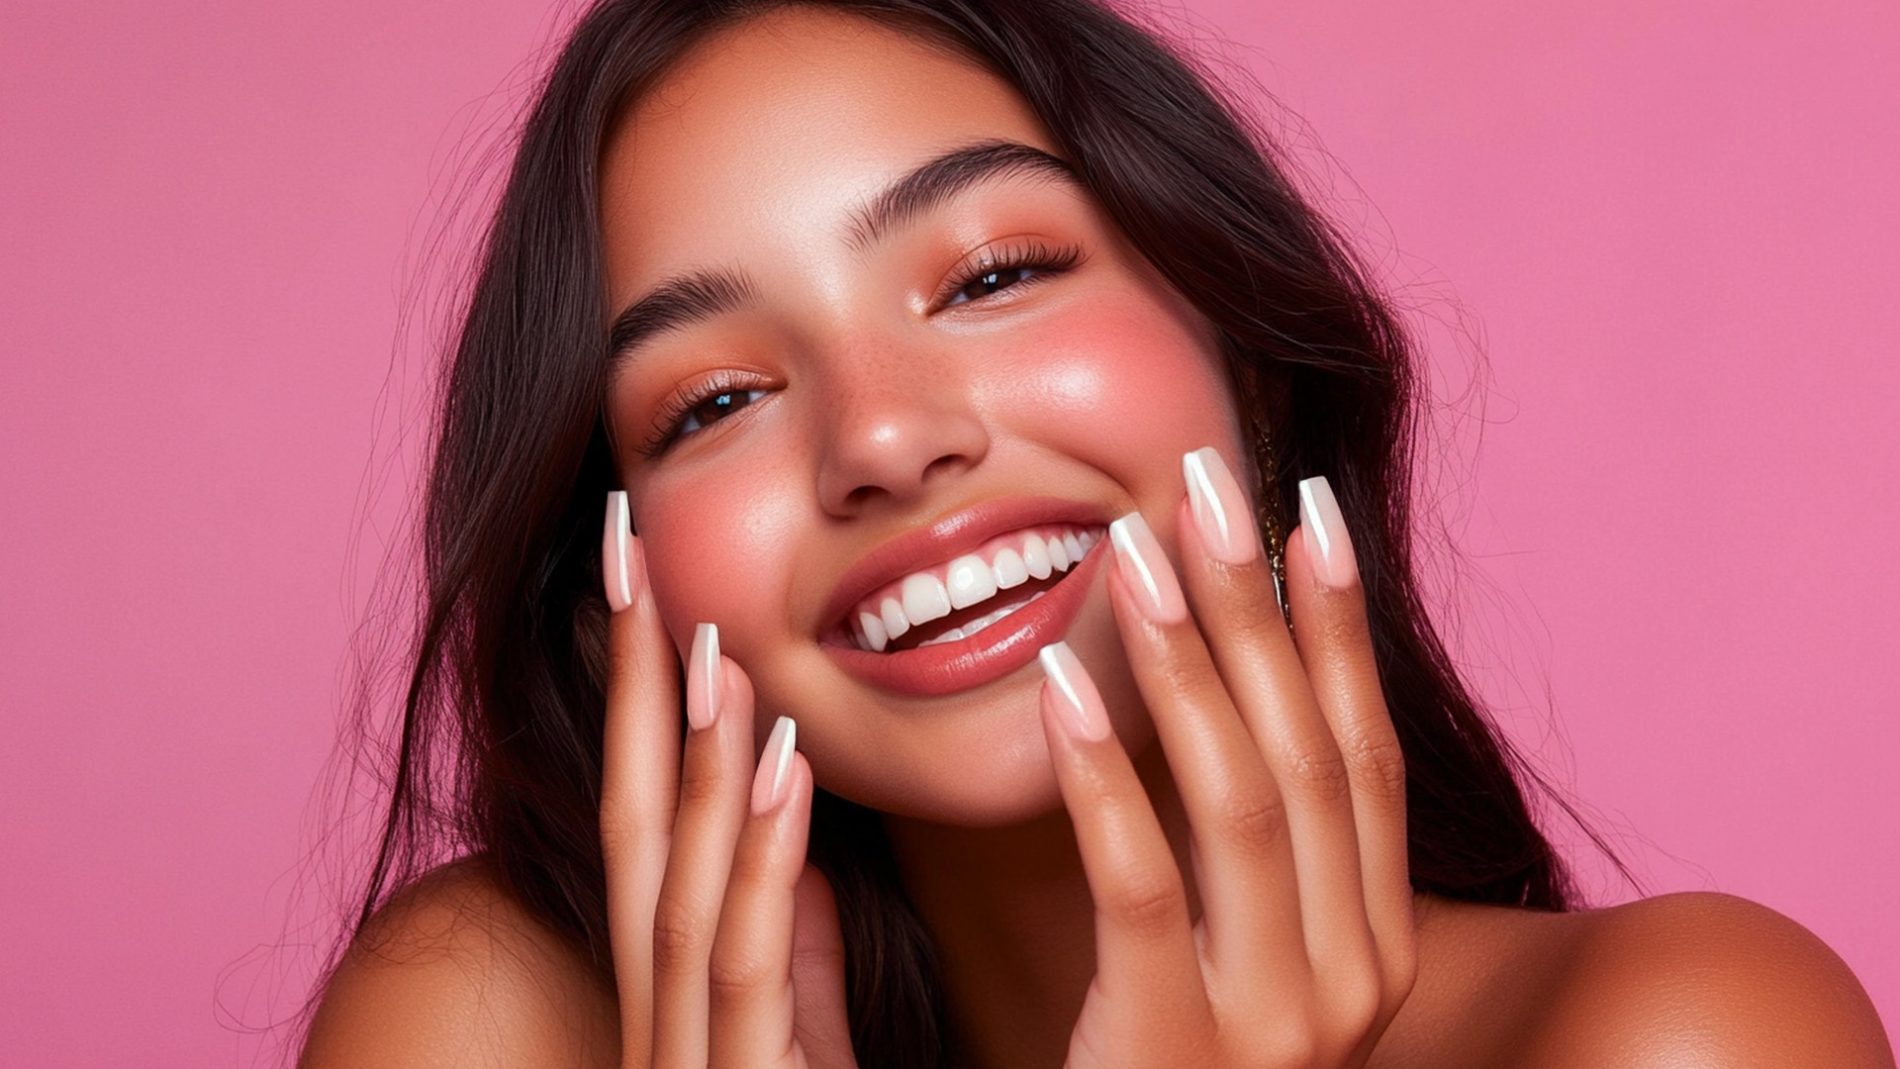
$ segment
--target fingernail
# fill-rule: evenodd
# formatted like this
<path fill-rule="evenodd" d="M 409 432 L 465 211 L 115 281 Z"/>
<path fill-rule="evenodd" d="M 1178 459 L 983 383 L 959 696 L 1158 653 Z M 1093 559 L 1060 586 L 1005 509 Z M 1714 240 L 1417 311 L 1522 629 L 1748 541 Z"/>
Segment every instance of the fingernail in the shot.
<path fill-rule="evenodd" d="M 621 612 L 632 604 L 632 569 L 631 564 L 632 540 L 628 499 L 625 491 L 616 490 L 608 492 L 602 550 L 603 580 L 607 599 L 613 612 Z"/>
<path fill-rule="evenodd" d="M 703 730 L 713 724 L 717 715 L 720 690 L 720 648 L 716 623 L 702 622 L 697 625 L 691 650 L 687 675 L 686 702 L 689 724 L 695 730 Z"/>
<path fill-rule="evenodd" d="M 1045 694 L 1053 694 L 1060 714 L 1059 719 L 1073 736 L 1092 741 L 1106 740 L 1110 733 L 1110 725 L 1097 688 L 1066 642 L 1059 641 L 1042 648 L 1038 656 L 1051 686 L 1045 689 Z"/>
<path fill-rule="evenodd" d="M 1121 574 L 1138 592 L 1137 599 L 1146 613 L 1158 622 L 1175 623 L 1187 618 L 1187 610 L 1184 598 L 1172 568 L 1155 537 L 1138 512 L 1131 512 L 1110 524 L 1109 529 Z"/>
<path fill-rule="evenodd" d="M 1182 461 L 1193 520 L 1210 555 L 1229 565 L 1247 564 L 1259 555 L 1259 542 L 1245 497 L 1219 452 L 1211 446 L 1184 454 Z"/>
<path fill-rule="evenodd" d="M 778 805 L 786 792 L 788 774 L 795 745 L 796 725 L 792 717 L 780 715 L 777 720 L 764 747 L 755 776 L 751 797 L 751 810 L 754 815 L 763 815 Z"/>
<path fill-rule="evenodd" d="M 1338 503 L 1325 477 L 1316 475 L 1299 482 L 1302 528 L 1308 555 L 1312 558 L 1317 576 L 1328 588 L 1341 589 L 1354 585 L 1358 579 L 1355 555 Z"/>

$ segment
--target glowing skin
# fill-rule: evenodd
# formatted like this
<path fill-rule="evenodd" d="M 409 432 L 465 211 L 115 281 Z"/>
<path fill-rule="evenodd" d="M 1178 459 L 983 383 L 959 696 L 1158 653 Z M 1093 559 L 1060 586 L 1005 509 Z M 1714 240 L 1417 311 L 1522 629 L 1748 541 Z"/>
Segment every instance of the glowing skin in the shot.
<path fill-rule="evenodd" d="M 739 706 L 708 686 L 721 649 L 750 677 L 762 761 L 733 795 L 761 814 L 809 797 L 794 745 L 821 786 L 880 810 L 901 880 L 935 946 L 954 1031 L 970 1065 L 1061 1065 L 1094 977 L 1116 1006 L 1085 1023 L 1166 1028 L 1166 994 L 1199 994 L 1200 960 L 1172 978 L 1096 969 L 1098 914 L 1076 844 L 1081 825 L 1099 873 L 1104 843 L 1132 843 L 1102 807 L 1062 808 L 1040 718 L 1046 664 L 1055 739 L 1099 739 L 1111 727 L 1126 747 L 1197 916 L 1204 866 L 1210 922 L 1267 932 L 1246 906 L 1305 908 L 1319 872 L 1358 911 L 1360 887 L 1323 863 L 1235 883 L 1232 853 L 1210 839 L 1191 864 L 1182 797 L 1135 690 L 1105 593 L 1119 568 L 1090 565 L 1017 616 L 1042 616 L 1048 653 L 960 692 L 894 697 L 820 641 L 840 615 L 883 576 L 893 538 L 975 505 L 1067 509 L 1107 521 L 1140 510 L 1088 556 L 1135 551 L 1163 616 L 1184 611 L 1161 562 L 1204 530 L 1216 560 L 1255 560 L 1241 495 L 1183 455 L 1209 445 L 1234 463 L 1246 457 L 1207 324 L 1127 247 L 1088 198 L 1024 176 L 975 189 L 861 252 L 840 238 L 845 215 L 887 182 L 949 149 L 992 138 L 1056 148 L 1009 88 L 978 68 L 894 31 L 840 14 L 792 6 L 700 42 L 620 124 L 602 162 L 601 211 L 612 316 L 681 270 L 741 269 L 756 280 L 758 306 L 654 338 L 610 385 L 609 418 L 638 541 L 622 537 L 616 500 L 602 548 L 629 561 L 602 574 L 612 604 L 657 605 L 687 670 L 689 715 L 696 726 L 732 738 Z M 1683 1051 L 1682 1064 L 1891 1065 L 1873 1008 L 1844 1008 L 1838 995 L 1856 986 L 1840 959 L 1792 921 L 1728 895 L 1671 895 L 1599 911 L 1565 913 L 1464 903 L 1417 894 L 1419 984 L 1368 1062 L 1328 1059 L 1329 1067 L 1656 1064 L 1657 1051 Z M 614 1057 L 622 1007 L 594 961 L 519 910 L 517 897 L 451 886 L 440 905 L 381 913 L 426 940 L 425 955 L 350 954 L 339 972 L 340 1005 L 317 1015 L 321 1065 L 387 1064 L 439 1035 L 461 1044 L 469 1026 L 520 1045 L 507 1064 L 573 1064 Z M 1342 707 L 1378 685 L 1366 643 L 1359 664 L 1323 653 L 1359 627 L 1323 587 L 1352 585 L 1357 560 L 1329 487 L 1316 479 L 1301 485 L 1303 529 L 1285 547 L 1291 599 Z M 1081 250 L 1076 268 L 947 308 L 932 299 L 966 255 L 1013 239 Z M 1209 957 L 1265 1009 L 1305 1014 L 1337 953 L 1262 966 L 1242 954 Z M 712 373 L 749 404 L 653 459 L 639 452 L 666 398 Z M 1193 787 L 1246 770 L 1196 746 Z M 1008 576 L 1048 577 L 1051 557 L 1027 544 Z M 1058 748 L 1066 786 L 1109 768 Z M 1192 718 L 1174 702 L 1161 719 L 1177 749 Z M 616 946 L 617 979 L 646 983 L 639 939 L 629 967 Z M 732 967 L 758 926 L 710 948 Z M 1104 1059 L 1127 1053 L 1095 1034 L 1082 1045 Z M 1806 1026 L 1789 1043 L 1758 1021 Z M 1259 723 L 1289 723 L 1302 710 L 1284 706 Z M 608 888 L 639 873 L 611 864 Z M 730 916 L 763 916 L 756 897 Z M 1168 1048 L 1210 1067 L 1196 1046 Z M 1226 753 L 1244 750 L 1229 719 Z M 620 708 L 620 718 L 673 711 Z M 1219 616 L 1228 640 L 1245 627 Z"/>
<path fill-rule="evenodd" d="M 989 499 L 1041 494 L 1099 504 L 1105 521 L 1139 508 L 1172 554 L 1183 453 L 1210 444 L 1231 458 L 1247 456 L 1207 323 L 1126 243 L 1087 195 L 1041 175 L 987 180 L 857 252 L 842 237 L 848 213 L 906 171 L 954 146 L 1000 138 L 1062 153 L 1009 86 L 966 61 L 861 20 L 802 11 L 740 28 L 693 50 L 614 132 L 600 182 L 611 315 L 677 272 L 706 266 L 740 269 L 757 280 L 761 304 L 658 336 L 639 349 L 612 384 L 611 419 L 655 594 L 682 651 L 702 620 L 718 624 L 722 648 L 753 678 L 760 737 L 779 714 L 794 716 L 818 785 L 880 810 L 950 824 L 991 827 L 1046 814 L 1060 805 L 1036 713 L 1042 672 L 1034 661 L 998 680 L 957 694 L 919 699 L 873 690 L 839 670 L 817 643 L 841 573 L 866 552 L 915 526 Z M 1146 749 L 1153 735 L 1127 672 L 1099 576 L 1066 639 L 1098 680 L 1110 717 L 1131 753 Z M 733 372 L 754 402 L 682 438 L 657 459 L 637 449 L 657 432 L 656 413 L 675 390 L 718 372 Z M 942 308 L 934 301 L 971 254 L 1026 244 L 1080 248 L 1082 262 L 1059 274 L 1005 273 L 997 290 L 973 285 Z"/>
<path fill-rule="evenodd" d="M 692 49 L 614 130 L 602 162 L 601 215 L 612 317 L 680 271 L 725 267 L 753 277 L 758 305 L 654 337 L 621 366 L 608 400 L 620 466 L 657 603 L 683 656 L 700 622 L 717 623 L 722 649 L 748 673 L 756 690 L 755 738 L 780 715 L 793 716 L 817 785 L 885 813 L 894 854 L 918 912 L 939 940 L 946 983 L 972 1040 L 1014 1064 L 1052 1061 L 1066 1037 L 1034 1023 L 1073 1019 L 1094 968 L 1088 942 L 1093 909 L 1038 717 L 1043 671 L 1037 660 L 977 688 L 928 698 L 893 695 L 846 674 L 819 643 L 842 575 L 870 551 L 921 525 L 996 499 L 1049 495 L 1097 507 L 1102 524 L 1138 508 L 1166 551 L 1175 555 L 1183 453 L 1207 446 L 1246 458 L 1211 327 L 1123 238 L 1088 195 L 1045 177 L 1020 175 L 980 183 L 860 250 L 842 237 L 848 215 L 912 168 L 953 148 L 999 138 L 1063 154 L 1011 87 L 966 60 L 872 23 L 832 13 L 793 9 L 755 19 Z M 1124 657 L 1099 568 L 1064 639 L 1095 681 L 1107 717 L 1141 774 L 1192 888 L 1183 810 Z M 755 401 L 649 457 L 641 453 L 669 396 L 718 374 Z M 1081 261 L 1060 274 L 1010 274 L 950 296 L 983 251 L 1004 254 L 1028 244 L 1079 249 Z"/>

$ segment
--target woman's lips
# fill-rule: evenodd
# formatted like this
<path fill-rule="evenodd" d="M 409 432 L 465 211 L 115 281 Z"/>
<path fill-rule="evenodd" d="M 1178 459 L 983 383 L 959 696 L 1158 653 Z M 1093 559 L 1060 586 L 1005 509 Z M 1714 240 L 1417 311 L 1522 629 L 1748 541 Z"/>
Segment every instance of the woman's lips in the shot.
<path fill-rule="evenodd" d="M 1062 639 L 1085 601 L 1102 558 L 1112 550 L 1103 539 L 1041 596 L 975 634 L 959 639 L 894 652 L 876 653 L 859 649 L 848 640 L 826 642 L 823 647 L 847 674 L 880 689 L 916 696 L 939 696 L 966 690 L 1002 677 L 1035 659 L 1041 647 Z"/>

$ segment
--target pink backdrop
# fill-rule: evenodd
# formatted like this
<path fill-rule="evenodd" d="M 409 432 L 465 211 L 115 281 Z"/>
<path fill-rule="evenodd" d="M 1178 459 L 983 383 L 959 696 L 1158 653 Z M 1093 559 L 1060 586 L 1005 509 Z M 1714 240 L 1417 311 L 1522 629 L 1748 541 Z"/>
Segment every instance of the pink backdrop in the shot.
<path fill-rule="evenodd" d="M 1900 1019 L 1900 862 L 1895 842 L 1897 532 L 1900 308 L 1893 102 L 1900 99 L 1900 9 L 1889 2 L 1553 5 L 1281 4 L 1199 2 L 1195 21 L 1238 42 L 1228 53 L 1311 125 L 1292 135 L 1334 208 L 1427 322 L 1447 411 L 1433 486 L 1469 565 L 1457 646 L 1510 731 L 1587 805 L 1655 891 L 1714 888 L 1766 902 L 1815 930 L 1855 967 L 1891 1025 Z M 161 5 L 97 0 L 87 4 L 7 3 L 0 41 L 0 502 L 0 762 L 0 1041 L 14 1065 L 228 1065 L 266 1049 L 239 1030 L 292 1008 L 313 960 L 295 868 L 312 845 L 305 812 L 331 742 L 346 642 L 401 492 L 363 496 L 386 378 L 393 383 L 374 463 L 412 454 L 393 437 L 418 395 L 416 358 L 391 366 L 398 313 L 453 167 L 508 111 L 563 13 L 494 2 Z M 1589 887 L 1606 902 L 1632 894 L 1586 859 Z M 1454 403 L 1482 371 L 1487 404 Z"/>

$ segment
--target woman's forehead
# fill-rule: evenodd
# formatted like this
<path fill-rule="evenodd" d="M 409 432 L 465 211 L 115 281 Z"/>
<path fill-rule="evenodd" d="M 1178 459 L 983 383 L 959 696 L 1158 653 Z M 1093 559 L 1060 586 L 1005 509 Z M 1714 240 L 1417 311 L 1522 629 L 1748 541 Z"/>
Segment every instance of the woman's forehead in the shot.
<path fill-rule="evenodd" d="M 792 7 L 729 28 L 690 49 L 621 121 L 606 146 L 601 173 L 602 224 L 613 300 L 618 305 L 671 270 L 741 256 L 749 246 L 778 237 L 803 247 L 838 232 L 840 222 L 884 185 L 948 147 L 989 139 L 1015 141 L 1054 153 L 1055 146 L 1015 88 L 977 64 L 920 38 L 866 19 Z"/>

